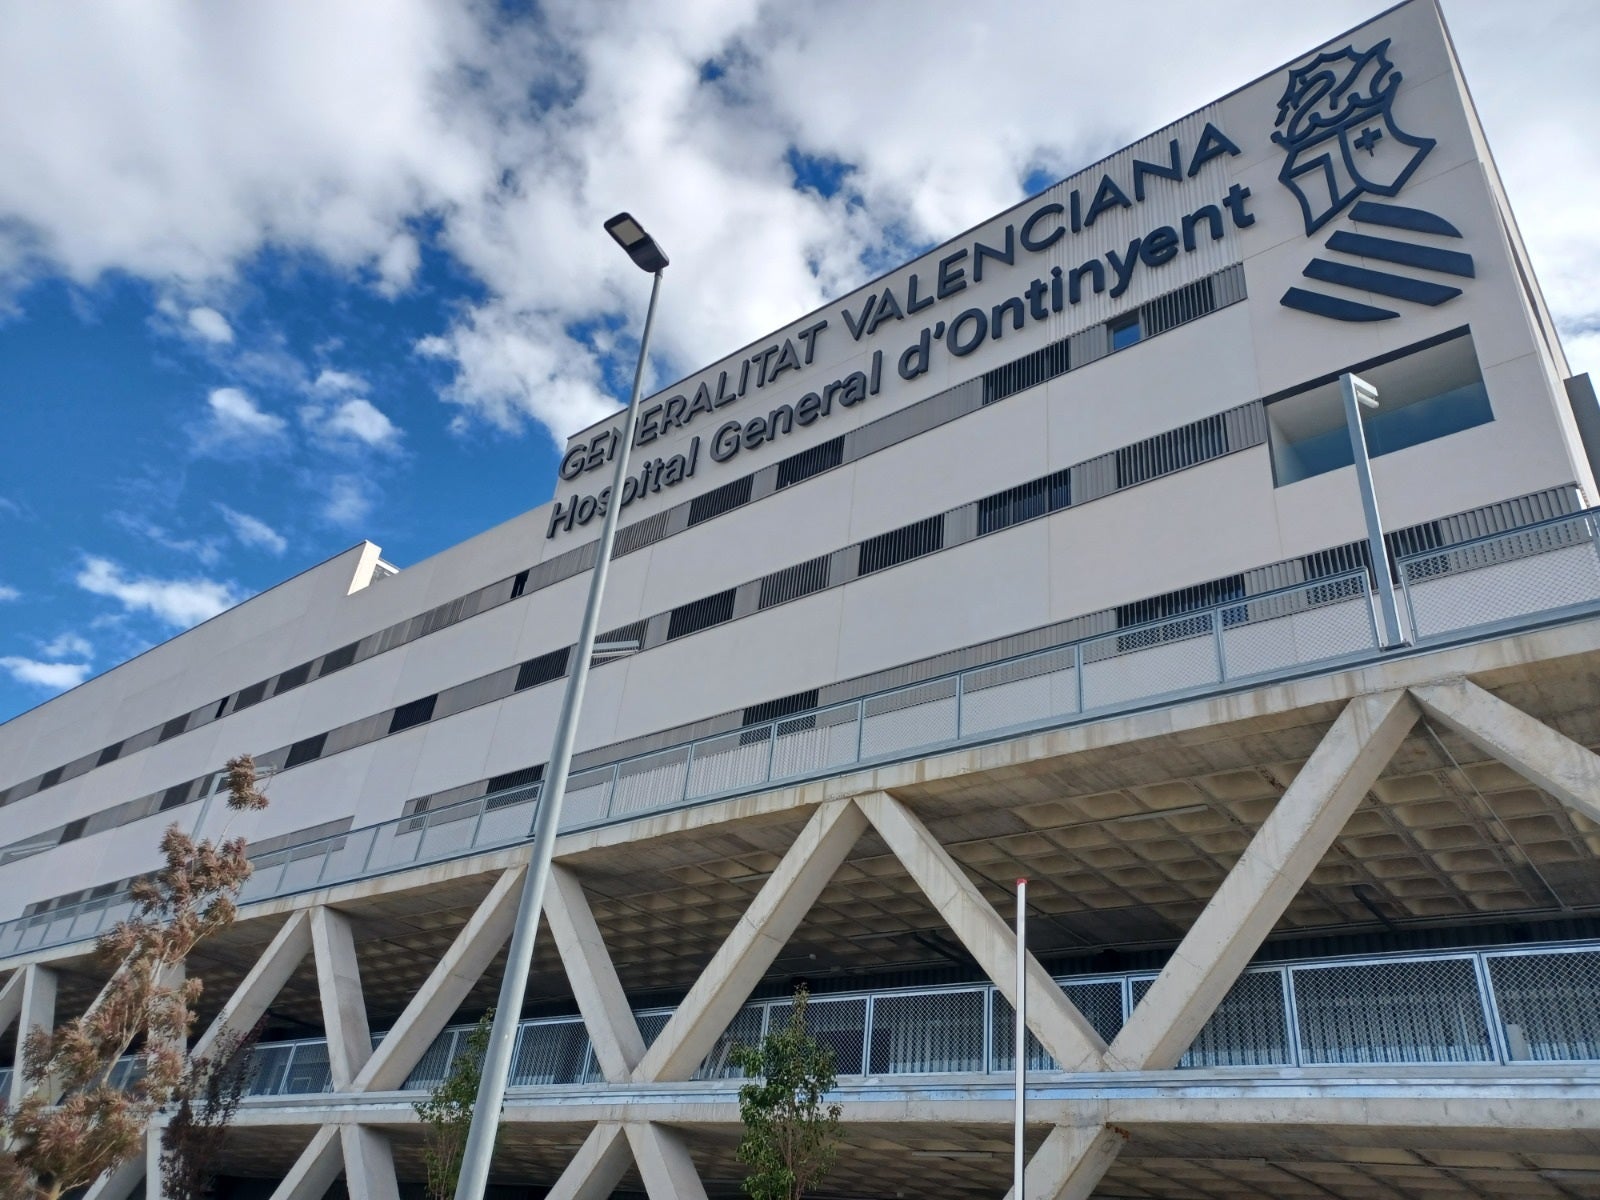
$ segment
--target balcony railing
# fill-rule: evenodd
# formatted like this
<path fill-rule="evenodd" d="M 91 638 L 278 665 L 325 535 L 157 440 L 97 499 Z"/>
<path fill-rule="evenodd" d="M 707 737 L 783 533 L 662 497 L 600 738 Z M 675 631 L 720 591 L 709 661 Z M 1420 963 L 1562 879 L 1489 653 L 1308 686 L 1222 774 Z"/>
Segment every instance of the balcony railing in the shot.
<path fill-rule="evenodd" d="M 1305 961 L 1251 968 L 1241 976 L 1180 1061 L 1180 1068 L 1600 1062 L 1600 943 L 1371 958 Z M 845 1078 L 1012 1071 L 1013 1035 L 1011 1006 L 992 986 L 973 985 L 813 996 L 808 1007 L 808 1028 L 834 1052 L 838 1075 Z M 522 1021 L 514 1051 L 511 1085 L 597 1084 L 601 1077 L 580 1017 Z M 326 1042 L 316 1039 L 258 1046 L 251 1096 L 316 1094 L 330 1088 Z M 1102 1037 L 1111 1041 L 1156 977 L 1145 972 L 1057 980 Z M 742 1008 L 692 1077 L 703 1080 L 739 1078 L 729 1059 L 733 1045 L 754 1043 L 789 1016 L 790 1000 L 753 1001 Z M 472 1026 L 446 1028 L 403 1084 L 407 1091 L 436 1087 L 465 1045 Z M 661 1032 L 672 1010 L 651 1009 L 636 1014 L 647 1045 Z M 1057 1065 L 1029 1035 L 1029 1070 L 1055 1071 Z"/>
<path fill-rule="evenodd" d="M 1382 655 L 1367 574 L 1355 571 L 1115 631 L 595 767 L 570 777 L 562 832 L 981 742 L 1376 659 Z M 1600 508 L 1398 559 L 1396 567 L 1414 645 L 1435 645 L 1600 610 Z M 241 899 L 261 900 L 521 842 L 531 830 L 538 783 L 292 846 L 258 857 Z M 92 937 L 129 913 L 129 900 L 119 895 L 0 923 L 0 956 Z"/>

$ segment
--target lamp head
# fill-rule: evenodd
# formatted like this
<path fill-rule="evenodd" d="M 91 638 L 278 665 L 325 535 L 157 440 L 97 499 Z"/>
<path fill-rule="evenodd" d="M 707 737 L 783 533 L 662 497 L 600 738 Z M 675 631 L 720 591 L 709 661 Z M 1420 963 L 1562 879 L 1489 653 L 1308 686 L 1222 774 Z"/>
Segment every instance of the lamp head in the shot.
<path fill-rule="evenodd" d="M 663 270 L 670 261 L 654 240 L 628 211 L 617 214 L 605 222 L 604 227 L 617 243 L 627 252 L 634 263 L 643 270 L 653 273 Z"/>

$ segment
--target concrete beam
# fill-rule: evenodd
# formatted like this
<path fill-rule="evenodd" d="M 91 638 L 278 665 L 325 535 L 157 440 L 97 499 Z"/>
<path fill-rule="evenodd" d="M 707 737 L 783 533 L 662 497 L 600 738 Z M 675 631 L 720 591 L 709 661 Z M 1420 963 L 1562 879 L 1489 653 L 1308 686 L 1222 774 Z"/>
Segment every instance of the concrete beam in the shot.
<path fill-rule="evenodd" d="M 230 1032 L 242 1034 L 253 1027 L 289 980 L 311 947 L 310 916 L 304 909 L 291 914 L 259 957 L 208 1028 L 195 1044 L 191 1053 L 197 1056 L 209 1055 L 220 1035 Z"/>
<path fill-rule="evenodd" d="M 146 1131 L 146 1147 L 142 1165 L 145 1182 L 145 1200 L 168 1200 L 162 1176 L 161 1162 L 163 1153 L 162 1140 L 164 1126 L 153 1121 Z"/>
<path fill-rule="evenodd" d="M 646 1052 L 643 1039 L 579 879 L 572 869 L 553 863 L 545 912 L 568 979 L 590 1037 L 604 1079 L 613 1083 L 626 1082 Z"/>
<path fill-rule="evenodd" d="M 332 1089 L 337 1092 L 347 1092 L 356 1075 L 372 1055 L 372 1044 L 351 923 L 345 915 L 325 906 L 318 906 L 311 911 L 310 927 L 319 994 L 327 1040 Z"/>
<path fill-rule="evenodd" d="M 152 1200 L 159 1200 L 161 1188 L 159 1166 L 160 1144 L 160 1127 L 152 1125 L 146 1134 L 146 1151 L 108 1172 L 102 1173 L 84 1193 L 83 1200 L 125 1200 L 134 1195 L 140 1183 L 145 1182 L 145 1195 Z M 153 1136 L 155 1142 L 154 1159 L 150 1157 L 150 1140 Z"/>
<path fill-rule="evenodd" d="M 547 1200 L 609 1200 L 622 1178 L 632 1157 L 622 1124 L 615 1122 L 601 1122 L 596 1125 L 547 1195 Z"/>
<path fill-rule="evenodd" d="M 882 792 L 861 796 L 857 801 L 878 833 L 989 978 L 1013 1006 L 1017 1004 L 1015 931 L 999 916 L 962 869 L 922 823 L 899 801 Z M 1028 991 L 1027 1026 L 1065 1071 L 1102 1070 L 1105 1041 L 1030 953 L 1025 966 Z"/>
<path fill-rule="evenodd" d="M 1174 1067 L 1319 862 L 1417 719 L 1417 710 L 1403 689 L 1355 698 L 1345 707 L 1270 814 L 1116 1038 L 1106 1057 L 1112 1070 L 1162 1070 Z"/>
<path fill-rule="evenodd" d="M 1600 756 L 1475 684 L 1464 680 L 1410 688 L 1411 695 L 1429 716 L 1435 718 L 1569 807 L 1600 823 Z"/>
<path fill-rule="evenodd" d="M 347 1124 L 340 1127 L 340 1139 L 348 1200 L 400 1200 L 390 1141 L 387 1135 L 376 1129 L 356 1124 Z"/>
<path fill-rule="evenodd" d="M 21 970 L 22 980 L 17 1019 L 16 1050 L 9 1090 L 9 1106 L 15 1108 L 30 1090 L 24 1074 L 25 1045 L 28 1037 L 35 1028 L 42 1028 L 47 1031 L 54 1031 L 57 988 L 57 974 L 55 970 L 37 965 L 29 965 Z"/>
<path fill-rule="evenodd" d="M 26 968 L 22 967 L 13 971 L 0 991 L 0 1034 L 6 1032 L 21 1014 L 23 994 L 25 984 Z"/>
<path fill-rule="evenodd" d="M 852 800 L 843 799 L 821 804 L 633 1072 L 635 1082 L 686 1081 L 713 1046 L 838 869 L 867 826 L 866 818 Z"/>
<path fill-rule="evenodd" d="M 397 1090 L 506 942 L 515 922 L 524 868 L 514 868 L 502 874 L 351 1084 L 352 1092 Z"/>
<path fill-rule="evenodd" d="M 657 1124 L 629 1122 L 624 1128 L 650 1200 L 706 1200 L 706 1193 L 681 1134 Z"/>
<path fill-rule="evenodd" d="M 343 1163 L 341 1148 L 340 1125 L 326 1124 L 316 1130 L 309 1143 L 272 1194 L 270 1200 L 320 1200 L 339 1176 Z"/>
<path fill-rule="evenodd" d="M 1027 1200 L 1087 1200 L 1115 1159 L 1126 1140 L 1124 1135 L 1102 1123 L 1097 1125 L 1057 1125 L 1028 1162 L 1024 1175 L 1024 1195 Z M 1008 1189 L 1005 1200 L 1015 1200 L 1014 1189 Z"/>

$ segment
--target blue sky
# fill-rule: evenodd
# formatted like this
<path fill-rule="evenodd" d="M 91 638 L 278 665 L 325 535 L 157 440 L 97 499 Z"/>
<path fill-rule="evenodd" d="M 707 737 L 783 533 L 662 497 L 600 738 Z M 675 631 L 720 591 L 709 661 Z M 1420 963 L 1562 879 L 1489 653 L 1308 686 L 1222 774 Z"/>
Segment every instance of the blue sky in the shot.
<path fill-rule="evenodd" d="M 1214 0 L 1201 23 L 1186 0 L 1143 0 L 1137 21 L 1120 6 L 1008 5 L 813 0 L 513 5 L 425 0 L 289 0 L 256 6 L 156 0 L 139 6 L 13 4 L 0 9 L 0 507 L 0 719 L 5 719 L 366 537 L 403 567 L 549 498 L 559 439 L 602 415 L 626 392 L 647 285 L 599 229 L 604 216 L 630 208 L 672 254 L 653 370 L 664 381 L 724 353 L 1378 11 L 1374 0 L 1263 6 L 1253 0 Z M 1443 0 L 1479 108 L 1575 367 L 1600 369 L 1600 231 L 1591 213 L 1600 177 L 1600 86 L 1590 65 L 1600 41 L 1600 9 L 1585 0 Z"/>

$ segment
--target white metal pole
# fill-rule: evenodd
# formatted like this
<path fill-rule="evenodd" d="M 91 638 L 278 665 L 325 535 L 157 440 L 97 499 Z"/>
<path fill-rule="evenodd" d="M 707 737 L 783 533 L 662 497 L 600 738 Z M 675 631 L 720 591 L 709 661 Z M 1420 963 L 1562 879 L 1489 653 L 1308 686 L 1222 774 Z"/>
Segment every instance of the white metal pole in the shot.
<path fill-rule="evenodd" d="M 1015 1071 L 1013 1200 L 1023 1200 L 1024 1174 L 1025 1170 L 1024 1153 L 1026 1059 L 1026 948 L 1025 936 L 1027 879 L 1017 879 L 1016 939 Z"/>
<path fill-rule="evenodd" d="M 1368 535 L 1369 555 L 1382 616 L 1385 648 L 1403 645 L 1406 639 L 1401 628 L 1393 581 L 1390 574 L 1382 524 L 1376 497 L 1369 454 L 1360 412 L 1362 406 L 1376 407 L 1378 394 L 1374 387 L 1348 371 L 1339 378 L 1341 393 Z"/>
<path fill-rule="evenodd" d="M 456 1200 L 483 1200 L 534 948 L 568 777 L 577 724 L 593 649 L 634 433 L 650 335 L 662 276 L 658 269 L 654 275 L 631 396 L 616 454 L 610 500 L 604 519 L 586 605 L 548 765 L 537 806 L 530 859 L 511 940 L 456 1193 Z"/>

